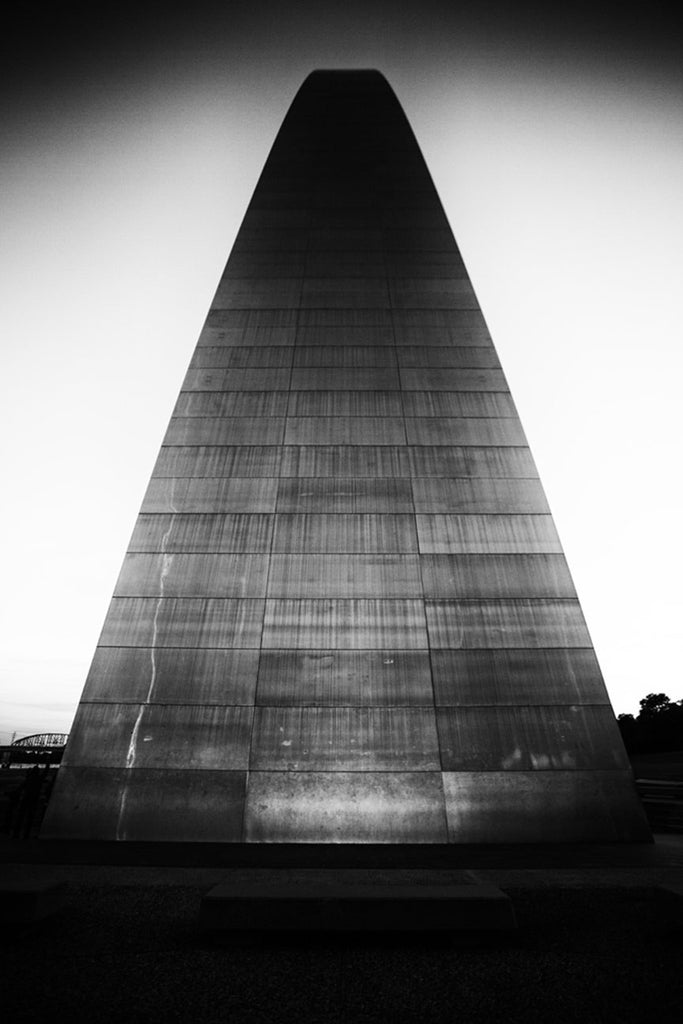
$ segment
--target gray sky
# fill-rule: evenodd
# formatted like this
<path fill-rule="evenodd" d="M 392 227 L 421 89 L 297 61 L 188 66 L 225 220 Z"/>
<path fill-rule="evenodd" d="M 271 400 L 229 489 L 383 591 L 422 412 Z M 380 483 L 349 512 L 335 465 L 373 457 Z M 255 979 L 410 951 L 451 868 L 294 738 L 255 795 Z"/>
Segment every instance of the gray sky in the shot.
<path fill-rule="evenodd" d="M 683 489 L 680 470 L 681 294 L 683 263 L 683 94 L 677 42 L 664 21 L 640 22 L 625 9 L 623 26 L 597 14 L 549 21 L 531 6 L 432 4 L 310 5 L 293 14 L 274 4 L 145 6 L 90 22 L 77 4 L 59 5 L 61 21 L 36 34 L 34 23 L 17 21 L 5 69 L 0 252 L 1 396 L 3 583 L 0 593 L 0 741 L 39 730 L 68 731 L 138 509 L 187 364 L 244 211 L 285 111 L 306 74 L 315 67 L 376 67 L 387 76 L 412 123 L 473 280 L 536 458 L 616 712 L 636 711 L 639 698 L 652 690 L 683 698 L 680 670 Z"/>

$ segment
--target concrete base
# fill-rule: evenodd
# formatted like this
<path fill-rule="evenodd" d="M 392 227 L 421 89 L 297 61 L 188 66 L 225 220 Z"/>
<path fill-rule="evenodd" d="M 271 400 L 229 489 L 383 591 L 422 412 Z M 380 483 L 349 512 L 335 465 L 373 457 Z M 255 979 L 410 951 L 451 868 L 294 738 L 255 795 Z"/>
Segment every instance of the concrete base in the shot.
<path fill-rule="evenodd" d="M 311 882 L 295 885 L 256 882 L 215 886 L 202 900 L 200 910 L 200 927 L 209 930 L 242 930 L 411 931 L 461 931 L 474 932 L 511 931 L 517 927 L 511 898 L 493 885 L 356 884 L 327 884 Z"/>
<path fill-rule="evenodd" d="M 0 923 L 5 924 L 29 924 L 40 921 L 61 909 L 66 901 L 67 885 L 63 883 L 43 882 L 3 882 L 0 886 Z"/>

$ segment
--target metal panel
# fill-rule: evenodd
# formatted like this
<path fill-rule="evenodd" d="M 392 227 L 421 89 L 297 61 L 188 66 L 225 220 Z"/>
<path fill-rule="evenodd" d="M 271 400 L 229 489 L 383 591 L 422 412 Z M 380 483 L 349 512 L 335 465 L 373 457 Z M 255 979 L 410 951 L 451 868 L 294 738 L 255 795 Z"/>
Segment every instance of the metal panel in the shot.
<path fill-rule="evenodd" d="M 100 646 L 108 646 L 155 647 L 174 647 L 253 648 L 259 646 L 264 612 L 264 601 L 260 599 L 184 599 L 114 598 L 110 605 L 100 640 Z"/>
<path fill-rule="evenodd" d="M 446 841 L 446 826 L 440 773 L 344 773 L 250 772 L 245 814 L 245 837 L 248 842 L 344 843 L 438 843 Z"/>
<path fill-rule="evenodd" d="M 250 763 L 250 770 L 323 771 L 354 771 L 369 772 L 393 770 L 412 771 L 439 771 L 439 747 L 433 710 L 381 707 L 362 708 L 352 707 L 301 708 L 261 707 L 256 709 L 252 739 Z"/>
<path fill-rule="evenodd" d="M 227 279 L 235 277 L 239 278 L 252 277 L 265 277 L 269 278 L 278 277 L 290 278 L 294 276 L 304 275 L 305 255 L 301 250 L 291 250 L 283 252 L 274 253 L 269 251 L 244 253 L 232 252 L 225 270 L 224 277 L 226 287 L 228 287 Z"/>
<path fill-rule="evenodd" d="M 316 278 L 304 278 L 301 300 L 301 308 L 390 307 L 389 294 L 385 277 L 369 278 L 340 277 Z"/>
<path fill-rule="evenodd" d="M 563 554 L 465 554 L 447 555 L 422 555 L 420 559 L 425 597 L 488 598 L 576 598 L 576 592 Z"/>
<path fill-rule="evenodd" d="M 201 515 L 142 515 L 138 517 L 129 547 L 129 552 L 201 553 L 216 552 L 266 553 L 270 551 L 274 517 L 270 515 L 249 513 L 245 514 Z"/>
<path fill-rule="evenodd" d="M 415 600 L 357 600 L 338 599 L 316 600 L 278 600 L 268 599 L 266 606 L 262 643 L 264 648 L 303 649 L 315 648 L 374 649 L 395 648 L 405 650 L 419 650 L 427 647 L 427 633 L 422 602 Z M 241 646 L 252 646 L 244 642 Z"/>
<path fill-rule="evenodd" d="M 317 706 L 434 705 L 429 655 L 426 651 L 385 650 L 381 651 L 309 650 L 302 651 L 263 650 L 259 661 L 257 700 L 258 705 L 287 706 Z"/>
<path fill-rule="evenodd" d="M 409 451 L 403 446 L 340 445 L 310 446 L 287 446 L 282 449 L 282 461 L 280 472 L 281 477 L 333 477 L 350 478 L 369 477 L 374 479 L 386 477 L 393 478 L 410 476 Z"/>
<path fill-rule="evenodd" d="M 384 417 L 403 416 L 403 411 L 400 391 L 374 391 L 370 392 L 356 391 L 318 391 L 300 392 L 292 391 L 289 397 L 288 415 L 292 417 L 319 416 L 332 416 Z"/>
<path fill-rule="evenodd" d="M 508 392 L 508 386 L 502 370 L 494 369 L 441 369 L 419 368 L 419 369 L 401 369 L 401 384 L 405 391 L 420 391 L 424 390 L 443 391 Z M 225 387 L 217 390 L 229 390 Z"/>
<path fill-rule="evenodd" d="M 314 250 L 329 251 L 336 251 L 353 250 L 365 252 L 375 250 L 380 252 L 383 248 L 383 234 L 380 229 L 339 227 L 334 229 L 328 229 L 313 227 L 308 236 L 308 249 L 314 259 Z"/>
<path fill-rule="evenodd" d="M 537 471 L 529 449 L 522 447 L 471 447 L 436 445 L 431 446 L 423 445 L 406 448 L 410 463 L 410 470 L 413 477 L 461 477 L 500 478 L 528 478 L 537 476 Z M 454 481 L 454 487 L 460 489 L 460 481 Z M 486 485 L 481 489 L 490 490 L 490 485 Z"/>
<path fill-rule="evenodd" d="M 275 511 L 278 483 L 277 479 L 256 479 L 238 478 L 234 479 L 213 479 L 201 480 L 151 479 L 141 509 L 142 513 L 202 513 L 241 512 L 258 513 Z"/>
<path fill-rule="evenodd" d="M 154 477 L 172 477 L 176 478 L 189 477 L 274 477 L 278 475 L 281 455 L 281 449 L 276 445 L 233 445 L 231 446 L 178 446 L 162 448 L 154 469 Z"/>
<path fill-rule="evenodd" d="M 224 770 L 247 769 L 253 708 L 188 705 L 88 704 L 80 703 L 64 759 L 65 766 L 76 764 L 94 767 L 173 768 L 188 770 Z"/>
<path fill-rule="evenodd" d="M 450 279 L 468 276 L 461 255 L 457 252 L 442 252 L 422 253 L 418 255 L 410 252 L 395 252 L 388 254 L 386 259 L 388 275 L 393 278 L 405 278 L 424 277 L 433 278 L 444 277 Z M 406 195 L 411 194 L 408 189 Z"/>
<path fill-rule="evenodd" d="M 489 843 L 493 835 L 499 843 L 606 842 L 635 842 L 649 840 L 649 830 L 637 797 L 630 770 L 624 771 L 582 771 L 445 773 L 443 777 L 450 841 L 463 844 Z"/>
<path fill-rule="evenodd" d="M 284 391 L 262 392 L 180 392 L 173 416 L 186 417 L 260 416 L 258 417 L 283 416 L 287 414 L 288 393 Z"/>
<path fill-rule="evenodd" d="M 124 648 L 97 648 L 83 694 L 84 701 L 144 702 L 151 690 L 155 704 L 173 703 L 213 705 L 249 705 L 254 703 L 259 656 L 257 650 L 188 650 L 122 647 Z"/>
<path fill-rule="evenodd" d="M 240 771 L 135 770 L 70 767 L 62 766 L 46 815 L 42 835 L 50 839 L 156 841 L 199 842 L 238 842 L 242 837 L 242 824 L 247 773 Z"/>
<path fill-rule="evenodd" d="M 361 277 L 378 278 L 383 276 L 385 271 L 383 254 L 379 252 L 369 252 L 364 250 L 327 252 L 320 250 L 307 253 L 306 274 L 312 277 Z"/>
<path fill-rule="evenodd" d="M 516 417 L 516 411 L 511 395 L 505 391 L 498 392 L 420 391 L 405 391 L 402 396 L 406 417 L 485 417 L 489 418 L 500 417 Z"/>
<path fill-rule="evenodd" d="M 257 331 L 267 328 L 290 329 L 296 327 L 298 319 L 297 310 L 288 308 L 278 309 L 251 309 L 237 310 L 215 309 L 210 310 L 206 322 L 208 327 L 223 329 L 239 329 L 246 332 Z M 290 232 L 289 237 L 293 236 L 295 232 Z M 289 234 L 285 232 L 283 238 Z"/>
<path fill-rule="evenodd" d="M 338 597 L 374 597 L 380 595 L 384 598 L 409 597 L 422 597 L 419 558 L 415 555 L 307 554 L 273 554 L 271 558 L 267 592 L 269 597 L 308 597 L 315 598 Z M 243 556 L 257 558 L 261 556 Z"/>
<path fill-rule="evenodd" d="M 403 251 L 410 249 L 415 252 L 432 252 L 436 251 L 451 252 L 457 251 L 454 243 L 452 234 L 448 228 L 421 229 L 418 225 L 408 229 L 391 229 L 388 222 L 384 232 L 384 240 L 385 248 L 389 251 Z"/>
<path fill-rule="evenodd" d="M 398 371 L 394 368 L 364 368 L 360 369 L 329 367 L 319 367 L 315 368 L 296 368 L 291 371 L 291 390 L 397 390 L 399 386 Z M 219 388 L 220 391 L 228 388 Z"/>
<path fill-rule="evenodd" d="M 472 601 L 427 601 L 425 607 L 429 630 L 430 646 L 437 648 L 499 648 L 590 647 L 591 643 L 578 602 L 569 600 L 526 600 Z"/>
<path fill-rule="evenodd" d="M 435 309 L 443 308 L 450 309 L 477 309 L 478 305 L 472 285 L 468 279 L 420 278 L 394 278 L 389 280 L 389 286 L 392 306 L 399 309 L 428 307 Z"/>
<path fill-rule="evenodd" d="M 368 344 L 361 346 L 346 344 L 332 344 L 328 337 L 328 344 L 307 346 L 298 344 L 294 350 L 294 360 L 293 364 L 295 368 L 318 367 L 336 367 L 357 369 L 367 367 L 396 367 L 397 361 L 393 344 L 387 345 Z"/>
<path fill-rule="evenodd" d="M 299 226 L 286 229 L 280 229 L 276 227 L 266 227 L 258 228 L 243 224 L 233 247 L 234 252 L 260 252 L 268 250 L 277 251 L 306 250 L 308 241 L 308 230 Z"/>
<path fill-rule="evenodd" d="M 348 479 L 332 477 L 328 479 L 302 478 L 280 480 L 277 502 L 277 512 L 294 512 L 361 513 L 380 512 L 392 513 L 412 511 L 412 498 L 409 480 L 379 479 Z"/>
<path fill-rule="evenodd" d="M 493 513 L 548 513 L 549 509 L 540 481 L 532 479 L 441 479 L 415 478 L 412 483 L 416 513 L 437 513 L 454 512 L 488 514 Z"/>
<path fill-rule="evenodd" d="M 464 323 L 437 323 L 435 314 L 445 311 L 429 311 L 394 311 L 394 337 L 397 346 L 432 345 L 443 346 L 447 345 L 473 347 L 492 347 L 492 340 L 485 325 L 474 326 Z M 414 324 L 407 322 L 407 316 L 414 316 L 418 313 L 424 313 L 429 322 Z M 446 311 L 454 314 L 459 311 Z"/>
<path fill-rule="evenodd" d="M 213 308 L 232 309 L 298 308 L 302 285 L 302 277 L 286 278 L 275 277 L 273 278 L 247 279 L 226 279 L 221 281 L 212 304 Z M 250 217 L 254 218 L 254 213 L 246 215 L 245 224 Z"/>
<path fill-rule="evenodd" d="M 235 346 L 286 346 L 294 344 L 296 333 L 296 326 L 253 326 L 231 327 L 209 326 L 210 322 L 216 318 L 211 316 L 202 331 L 198 343 L 199 348 L 207 345 L 211 347 L 222 346 L 230 347 Z"/>
<path fill-rule="evenodd" d="M 309 219 L 308 212 L 305 208 L 300 209 L 260 210 L 250 207 L 247 211 L 243 221 L 243 227 L 248 231 L 261 231 L 271 229 L 286 230 L 307 224 Z M 251 299 L 243 304 L 248 307 L 257 307 L 259 303 L 254 301 L 253 297 L 246 297 Z M 219 305 L 215 300 L 213 305 Z M 282 248 L 287 248 L 283 244 Z"/>
<path fill-rule="evenodd" d="M 396 332 L 407 330 L 415 331 L 415 345 L 420 341 L 419 331 L 426 327 L 438 327 L 446 331 L 469 329 L 486 329 L 486 322 L 480 309 L 441 309 L 429 306 L 417 309 L 394 310 L 392 315 Z"/>
<path fill-rule="evenodd" d="M 339 327 L 341 328 L 380 327 L 392 328 L 392 312 L 385 308 L 353 308 L 307 309 L 303 308 L 299 311 L 297 337 L 301 328 Z"/>
<path fill-rule="evenodd" d="M 267 445 L 282 443 L 285 426 L 285 418 L 269 417 L 194 417 L 186 418 L 174 417 L 170 423 L 163 443 L 167 446 L 202 445 L 217 446 L 250 444 Z"/>
<path fill-rule="evenodd" d="M 406 418 L 405 425 L 408 442 L 415 445 L 438 445 L 443 444 L 495 446 L 525 446 L 527 442 L 519 420 L 512 418 L 487 419 L 483 418 L 429 417 Z"/>
<path fill-rule="evenodd" d="M 446 554 L 450 553 L 547 552 L 561 553 L 562 550 L 551 515 L 417 515 L 416 520 L 421 553 Z"/>
<path fill-rule="evenodd" d="M 495 349 L 491 346 L 473 346 L 429 345 L 424 343 L 418 346 L 400 346 L 396 349 L 399 368 L 501 368 Z"/>
<path fill-rule="evenodd" d="M 268 571 L 269 555 L 243 554 L 127 553 L 114 592 L 116 597 L 260 597 L 265 596 Z"/>
<path fill-rule="evenodd" d="M 289 368 L 292 364 L 294 350 L 293 343 L 288 346 L 233 346 L 229 347 L 223 346 L 212 347 L 208 346 L 201 346 L 196 349 L 189 366 L 196 369 L 227 368 Z"/>
<path fill-rule="evenodd" d="M 571 649 L 431 650 L 431 656 L 436 704 L 443 706 L 565 704 L 610 704 L 594 651 L 590 648 Z"/>
<path fill-rule="evenodd" d="M 298 552 L 319 553 L 409 553 L 418 550 L 413 515 L 389 515 L 374 514 L 356 515 L 348 514 L 330 515 L 321 514 L 301 515 L 279 514 L 275 518 L 274 552 L 291 553 Z"/>
<path fill-rule="evenodd" d="M 290 369 L 254 368 L 252 369 L 208 369 L 189 369 L 182 385 L 182 391 L 212 392 L 245 391 L 280 391 L 289 389 Z"/>
<path fill-rule="evenodd" d="M 520 771 L 562 769 L 627 769 L 629 764 L 611 706 L 555 706 L 520 707 L 442 707 L 437 710 L 437 717 L 442 764 L 445 771 Z"/>
<path fill-rule="evenodd" d="M 352 346 L 359 348 L 369 345 L 376 346 L 394 346 L 394 333 L 391 325 L 387 326 L 380 322 L 361 325 L 341 325 L 299 326 L 296 335 L 297 346 L 316 347 L 331 345 L 336 346 Z M 303 311 L 302 317 L 307 316 L 307 311 Z M 327 311 L 318 311 L 322 313 Z"/>
<path fill-rule="evenodd" d="M 401 444 L 405 442 L 405 430 L 403 417 L 323 417 L 309 416 L 300 418 L 288 418 L 285 443 L 290 445 L 333 444 L 372 445 L 376 444 L 383 445 Z"/>
<path fill-rule="evenodd" d="M 88 704 L 80 701 L 69 735 L 69 742 L 62 761 L 64 767 L 86 763 L 91 766 L 106 767 L 126 766 L 131 739 L 140 711 L 140 704 L 108 703 Z"/>

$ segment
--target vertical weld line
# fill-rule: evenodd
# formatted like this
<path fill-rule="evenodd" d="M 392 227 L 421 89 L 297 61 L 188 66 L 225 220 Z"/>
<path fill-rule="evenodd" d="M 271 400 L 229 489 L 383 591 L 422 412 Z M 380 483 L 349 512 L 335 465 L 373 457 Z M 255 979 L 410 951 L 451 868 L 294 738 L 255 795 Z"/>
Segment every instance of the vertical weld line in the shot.
<path fill-rule="evenodd" d="M 178 512 L 174 502 L 175 477 L 172 479 L 169 503 L 171 510 L 171 518 L 167 529 L 163 535 L 161 543 L 162 562 L 159 583 L 159 593 L 155 609 L 152 640 L 150 652 L 151 668 L 150 680 L 145 700 L 140 705 L 133 728 L 126 757 L 124 782 L 119 805 L 116 833 L 116 840 L 125 840 L 126 836 L 124 822 L 128 793 L 128 780 L 127 773 L 135 767 L 139 732 L 144 711 L 150 705 L 156 681 L 157 666 L 156 661 L 156 646 L 158 634 L 158 620 L 164 595 L 165 581 L 170 570 L 174 556 L 167 553 L 166 549 Z"/>

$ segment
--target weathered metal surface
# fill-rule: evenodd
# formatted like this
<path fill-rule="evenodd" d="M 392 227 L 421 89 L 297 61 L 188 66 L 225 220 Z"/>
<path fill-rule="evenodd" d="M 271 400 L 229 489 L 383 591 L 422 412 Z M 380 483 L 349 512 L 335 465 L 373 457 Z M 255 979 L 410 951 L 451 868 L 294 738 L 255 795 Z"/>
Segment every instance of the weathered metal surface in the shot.
<path fill-rule="evenodd" d="M 425 606 L 431 648 L 505 648 L 590 647 L 590 640 L 578 601 L 541 599 L 499 600 L 478 599 L 469 601 L 443 600 L 426 601 Z"/>
<path fill-rule="evenodd" d="M 460 417 L 515 418 L 517 414 L 510 394 L 506 392 L 450 392 L 428 391 L 409 391 L 402 395 L 405 415 L 412 417 Z M 440 328 L 432 328 L 439 332 Z"/>
<path fill-rule="evenodd" d="M 273 516 L 265 514 L 220 514 L 187 515 L 177 514 L 139 515 L 129 547 L 129 552 L 198 553 L 243 553 L 266 554 L 270 552 L 273 529 Z"/>
<path fill-rule="evenodd" d="M 152 514 L 164 513 L 211 514 L 226 512 L 233 513 L 254 513 L 275 512 L 279 482 L 276 478 L 254 479 L 245 478 L 221 479 L 214 478 L 185 480 L 152 478 L 142 504 L 142 512 Z"/>
<path fill-rule="evenodd" d="M 291 445 L 283 447 L 280 473 L 281 477 L 331 477 L 362 482 L 366 477 L 386 490 L 392 482 L 409 496 L 411 488 L 397 479 L 410 476 L 410 465 L 409 452 L 405 446 L 393 446 L 328 444 L 330 445 Z M 381 478 L 390 478 L 390 483 L 384 483 Z"/>
<path fill-rule="evenodd" d="M 289 396 L 288 415 L 292 417 L 321 416 L 395 417 L 404 415 L 400 391 L 338 391 L 302 392 L 292 391 Z M 331 329 L 327 329 L 327 334 L 333 333 Z"/>
<path fill-rule="evenodd" d="M 100 639 L 100 646 L 220 648 L 259 647 L 263 620 L 264 599 L 165 598 L 113 598 Z"/>
<path fill-rule="evenodd" d="M 440 773 L 418 772 L 354 772 L 349 773 L 283 772 L 250 772 L 245 811 L 245 838 L 247 842 L 328 843 L 441 843 L 447 839 L 444 799 Z"/>
<path fill-rule="evenodd" d="M 386 554 L 273 554 L 271 558 L 267 592 L 268 597 L 351 598 L 370 598 L 379 593 L 386 599 L 422 597 L 422 583 L 419 557 L 414 555 Z"/>
<path fill-rule="evenodd" d="M 403 419 L 398 417 L 306 417 L 298 418 L 290 417 L 287 422 L 285 442 L 292 445 L 325 444 L 395 445 L 405 442 L 406 431 Z"/>
<path fill-rule="evenodd" d="M 46 838 L 61 838 L 65 836 L 85 840 L 204 842 L 239 842 L 242 838 L 246 773 L 242 771 L 201 771 L 79 767 L 59 767 L 57 797 L 49 803 L 41 833 Z"/>
<path fill-rule="evenodd" d="M 117 597 L 159 596 L 162 584 L 164 598 L 181 597 L 265 597 L 269 560 L 265 554 L 205 554 L 167 553 L 128 553 L 113 594 Z"/>
<path fill-rule="evenodd" d="M 247 769 L 249 759 L 249 745 L 253 714 L 253 708 L 188 705 L 88 703 L 81 702 L 71 733 L 63 765 L 79 765 L 87 756 L 93 767 L 160 768 L 190 770 L 224 770 Z M 151 697 L 154 693 L 150 682 Z"/>
<path fill-rule="evenodd" d="M 254 770 L 323 771 L 436 771 L 440 770 L 439 747 L 433 711 L 429 709 L 390 707 L 265 707 L 256 709 L 251 745 L 250 769 Z"/>
<path fill-rule="evenodd" d="M 399 367 L 406 368 L 434 367 L 459 368 L 501 368 L 495 349 L 491 346 L 473 346 L 423 345 L 417 346 L 405 345 L 397 348 L 397 358 Z"/>
<path fill-rule="evenodd" d="M 153 679 L 154 702 L 158 704 L 253 705 L 259 666 L 259 652 L 255 649 L 189 649 L 140 647 L 100 647 L 96 651 L 83 694 L 83 701 L 128 702 L 141 703 L 146 700 Z"/>
<path fill-rule="evenodd" d="M 163 440 L 166 446 L 214 446 L 238 445 L 249 443 L 268 445 L 281 443 L 284 437 L 285 421 L 284 417 L 206 417 L 193 416 L 184 418 L 174 417 Z"/>
<path fill-rule="evenodd" d="M 350 599 L 327 599 L 320 600 L 300 599 L 267 599 L 262 641 L 264 647 L 308 649 L 313 648 L 383 649 L 388 647 L 417 650 L 428 647 L 424 605 L 420 600 Z"/>
<path fill-rule="evenodd" d="M 162 447 L 154 471 L 154 478 L 195 478 L 236 477 L 249 478 L 270 477 L 278 475 L 281 454 L 281 449 L 275 445 L 217 445 L 183 446 L 178 445 Z"/>
<path fill-rule="evenodd" d="M 405 426 L 408 443 L 418 445 L 457 444 L 467 446 L 501 446 L 506 447 L 523 446 L 527 443 L 519 421 L 511 418 L 485 419 L 481 418 L 431 417 L 406 419 Z"/>
<path fill-rule="evenodd" d="M 376 512 L 395 513 L 412 511 L 413 503 L 410 481 L 401 479 L 377 479 L 330 476 L 326 478 L 311 477 L 280 479 L 277 500 L 277 512 L 360 513 Z"/>
<path fill-rule="evenodd" d="M 531 771 L 597 769 L 628 769 L 629 763 L 618 733 L 614 728 L 614 716 L 609 706 L 569 706 L 460 707 L 443 707 L 438 710 L 437 717 L 442 766 L 447 771 Z"/>
<path fill-rule="evenodd" d="M 461 554 L 422 555 L 420 559 L 425 597 L 482 598 L 563 598 L 576 599 L 576 594 L 563 554 Z"/>
<path fill-rule="evenodd" d="M 258 670 L 257 704 L 267 706 L 388 706 L 401 707 L 413 705 L 433 706 L 434 700 L 429 652 L 425 651 L 383 650 L 272 650 L 262 649 Z"/>
<path fill-rule="evenodd" d="M 275 530 L 272 549 L 274 553 L 318 552 L 323 553 L 409 553 L 418 551 L 414 516 L 407 514 L 348 514 L 278 514 L 275 518 Z"/>
<path fill-rule="evenodd" d="M 420 552 L 424 554 L 487 553 L 502 553 L 561 552 L 561 546 L 551 515 L 499 515 L 467 515 L 421 514 L 416 516 Z"/>
<path fill-rule="evenodd" d="M 499 479 L 490 474 L 488 478 L 458 479 L 444 478 L 440 479 L 418 478 L 413 481 L 413 491 L 416 513 L 464 513 L 485 514 L 548 513 L 548 507 L 541 483 L 534 479 Z"/>
<path fill-rule="evenodd" d="M 443 777 L 448 823 L 449 842 L 458 843 L 515 843 L 636 842 L 649 840 L 650 832 L 637 795 L 630 770 L 616 771 L 580 771 L 554 770 L 541 772 L 463 772 L 445 773 Z"/>
<path fill-rule="evenodd" d="M 526 705 L 609 704 L 607 693 L 593 648 L 510 649 L 459 650 L 447 649 L 430 651 L 436 705 L 447 706 L 490 705 Z"/>

